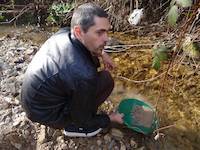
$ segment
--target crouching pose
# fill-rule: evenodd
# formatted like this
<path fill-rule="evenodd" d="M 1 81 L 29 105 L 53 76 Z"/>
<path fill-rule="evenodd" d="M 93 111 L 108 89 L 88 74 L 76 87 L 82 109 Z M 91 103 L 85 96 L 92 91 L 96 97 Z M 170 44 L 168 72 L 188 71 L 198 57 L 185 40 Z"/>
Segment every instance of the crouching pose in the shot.
<path fill-rule="evenodd" d="M 34 122 L 36 122 L 55 128 L 64 128 L 64 132 L 66 136 L 81 137 L 86 137 L 93 136 L 100 132 L 104 128 L 108 126 L 111 121 L 119 123 L 123 123 L 121 114 L 115 113 L 109 114 L 97 114 L 98 107 L 105 101 L 112 91 L 114 86 L 114 82 L 109 72 L 114 66 L 108 54 L 103 51 L 105 45 L 108 39 L 107 33 L 110 27 L 107 13 L 100 7 L 91 3 L 87 3 L 78 7 L 74 12 L 71 22 L 71 29 L 64 28 L 60 30 L 47 40 L 36 54 L 27 69 L 22 87 L 21 96 L 22 104 L 28 118 Z M 100 65 L 99 58 L 101 58 L 105 69 L 101 71 L 97 70 Z"/>

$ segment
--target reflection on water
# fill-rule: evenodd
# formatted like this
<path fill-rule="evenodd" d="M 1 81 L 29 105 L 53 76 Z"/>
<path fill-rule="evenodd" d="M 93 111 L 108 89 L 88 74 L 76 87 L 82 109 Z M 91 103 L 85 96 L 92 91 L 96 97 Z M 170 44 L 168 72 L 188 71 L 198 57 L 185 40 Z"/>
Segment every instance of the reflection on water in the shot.
<path fill-rule="evenodd" d="M 175 125 L 175 126 L 165 130 L 161 131 L 165 134 L 165 138 L 163 140 L 163 148 L 167 150 L 175 149 L 182 150 L 196 150 L 200 149 L 200 81 L 200 71 L 195 72 L 194 68 L 190 66 L 182 64 L 178 64 L 178 67 L 172 71 L 170 71 L 168 78 L 163 82 L 163 76 L 154 80 L 148 80 L 153 79 L 160 75 L 162 72 L 166 71 L 168 66 L 167 63 L 163 63 L 161 69 L 158 71 L 153 70 L 151 66 L 152 64 L 152 55 L 151 48 L 142 47 L 144 48 L 132 47 L 128 52 L 119 54 L 113 53 L 111 54 L 115 63 L 117 67 L 113 74 L 115 76 L 116 86 L 111 97 L 115 103 L 116 102 L 115 106 L 117 106 L 120 100 L 126 97 L 140 97 L 138 98 L 150 102 L 153 106 L 158 102 L 158 113 L 160 120 L 160 127 L 164 127 L 170 125 Z M 154 43 L 153 37 L 135 37 L 131 35 L 123 35 L 123 36 L 119 33 L 115 33 L 115 37 L 127 44 L 131 44 Z M 128 81 L 122 80 L 121 79 L 119 83 L 119 75 L 131 79 Z M 158 97 L 162 83 L 164 84 L 162 91 L 161 97 Z M 130 82 L 130 80 L 135 81 L 147 81 L 145 82 Z M 196 63 L 200 62 L 196 60 Z M 184 60 L 187 61 L 187 58 Z"/>
<path fill-rule="evenodd" d="M 56 27 L 50 28 L 39 28 L 35 26 L 16 26 L 18 27 L 10 26 L 0 25 L 0 37 L 7 36 L 11 37 L 11 38 L 15 35 L 16 37 L 16 35 L 21 39 L 25 41 L 31 41 L 36 44 L 41 44 L 45 42 L 52 34 L 58 30 L 58 28 Z"/>
<path fill-rule="evenodd" d="M 165 96 L 160 103 L 158 108 L 159 112 L 160 123 L 160 127 L 162 127 L 170 125 L 175 124 L 175 126 L 165 130 L 164 130 L 160 132 L 165 134 L 165 137 L 160 141 L 162 141 L 161 145 L 161 149 L 168 150 L 196 150 L 200 149 L 200 132 L 198 124 L 194 125 L 194 120 L 189 119 L 185 117 L 180 117 L 179 114 L 179 109 L 169 108 L 169 105 L 175 105 L 177 104 L 172 104 L 167 101 L 163 101 L 167 99 Z M 145 89 L 145 90 L 137 88 L 135 84 L 131 84 L 124 81 L 120 81 L 116 80 L 115 88 L 111 96 L 110 97 L 114 103 L 114 107 L 116 108 L 120 101 L 121 100 L 125 98 L 134 98 L 146 101 L 152 104 L 153 105 L 155 105 L 157 96 L 157 93 L 152 89 Z M 176 117 L 175 119 L 172 117 Z M 181 102 L 180 105 L 182 105 Z M 178 102 L 178 97 L 177 100 Z"/>
<path fill-rule="evenodd" d="M 14 28 L 14 26 L 11 26 L 7 25 L 9 26 L 4 25 L 0 25 L 0 37 L 2 37 L 6 35 L 6 34 L 11 32 L 15 32 L 19 29 Z"/>

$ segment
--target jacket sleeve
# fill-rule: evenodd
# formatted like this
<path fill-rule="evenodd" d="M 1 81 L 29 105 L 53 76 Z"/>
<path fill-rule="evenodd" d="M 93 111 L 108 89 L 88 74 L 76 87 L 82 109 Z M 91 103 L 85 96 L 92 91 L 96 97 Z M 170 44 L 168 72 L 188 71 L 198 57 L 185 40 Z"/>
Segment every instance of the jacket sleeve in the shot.
<path fill-rule="evenodd" d="M 76 88 L 74 91 L 72 99 L 70 105 L 70 115 L 73 122 L 78 125 L 82 126 L 91 127 L 89 126 L 96 127 L 94 126 L 104 128 L 108 126 L 110 122 L 108 115 L 104 114 L 102 114 L 96 115 L 96 106 L 95 102 L 96 94 L 96 90 L 97 84 L 95 76 L 94 78 L 88 79 L 82 79 L 75 81 L 76 83 Z"/>

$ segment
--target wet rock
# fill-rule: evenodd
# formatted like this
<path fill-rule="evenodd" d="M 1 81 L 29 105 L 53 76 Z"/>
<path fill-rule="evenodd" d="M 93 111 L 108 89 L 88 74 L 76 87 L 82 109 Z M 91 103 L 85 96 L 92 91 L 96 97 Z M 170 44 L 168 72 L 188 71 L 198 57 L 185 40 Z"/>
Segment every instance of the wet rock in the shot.
<path fill-rule="evenodd" d="M 23 136 L 25 137 L 29 137 L 31 134 L 29 130 L 25 130 Z"/>
<path fill-rule="evenodd" d="M 25 120 L 25 113 L 23 112 L 19 114 L 19 116 L 18 114 L 16 118 L 13 118 L 13 126 L 15 127 L 19 125 L 21 125 L 19 124 Z"/>
<path fill-rule="evenodd" d="M 43 125 L 41 125 L 40 132 L 38 135 L 38 139 L 37 142 L 38 144 L 42 144 L 46 142 L 46 127 Z"/>
<path fill-rule="evenodd" d="M 11 135 L 7 135 L 6 137 L 11 143 L 15 148 L 20 149 L 22 148 L 22 145 L 18 135 L 16 134 L 9 134 Z"/>
<path fill-rule="evenodd" d="M 126 147 L 124 143 L 120 141 L 120 150 L 126 150 Z"/>
<path fill-rule="evenodd" d="M 68 147 L 72 149 L 74 148 L 75 150 L 75 146 L 77 148 L 76 144 L 75 143 L 71 138 L 68 144 Z"/>
<path fill-rule="evenodd" d="M 9 149 L 18 149 L 22 150 L 26 148 L 26 149 L 30 149 L 31 144 L 30 146 L 27 142 L 27 141 L 31 140 L 30 138 L 26 138 L 23 136 L 21 134 L 20 130 L 16 128 L 6 128 L 1 132 L 2 134 L 3 135 L 4 135 L 3 141 L 0 141 L 0 143 L 3 142 L 4 142 L 4 146 L 3 146 L 4 148 L 9 147 L 11 148 Z"/>
<path fill-rule="evenodd" d="M 27 49 L 24 53 L 25 56 L 29 55 L 27 56 L 34 55 L 36 53 L 39 48 L 36 46 L 31 46 L 31 47 Z"/>
<path fill-rule="evenodd" d="M 4 110 L 0 110 L 0 122 L 1 128 L 2 130 L 4 126 L 2 125 L 6 125 L 5 126 L 9 124 L 11 121 L 11 116 L 12 112 L 11 109 L 2 109 Z"/>
<path fill-rule="evenodd" d="M 5 71 L 5 75 L 8 77 L 15 77 L 19 74 L 18 73 L 14 68 L 10 68 Z"/>
<path fill-rule="evenodd" d="M 13 63 L 17 63 L 15 64 L 19 63 L 23 63 L 25 61 L 23 57 L 19 57 L 14 59 L 13 58 Z"/>
<path fill-rule="evenodd" d="M 65 141 L 64 142 L 64 137 L 63 136 L 59 136 L 58 138 L 57 136 L 57 142 L 60 143 L 64 143 Z"/>
<path fill-rule="evenodd" d="M 64 150 L 68 150 L 69 149 L 67 144 L 65 143 L 61 143 L 61 145 L 57 147 L 60 147 L 58 149 Z"/>
<path fill-rule="evenodd" d="M 62 136 L 64 140 L 63 133 L 62 134 L 61 130 L 57 129 L 59 130 L 54 130 L 54 132 L 52 136 L 54 137 L 58 137 Z"/>
<path fill-rule="evenodd" d="M 132 137 L 130 141 L 131 148 L 137 148 L 138 146 L 138 145 L 134 139 Z"/>
<path fill-rule="evenodd" d="M 124 137 L 123 133 L 118 129 L 115 128 L 111 129 L 111 135 L 117 138 L 122 139 Z"/>
<path fill-rule="evenodd" d="M 8 86 L 7 89 L 9 89 L 10 92 L 14 97 L 18 95 L 19 93 L 16 87 L 16 81 L 15 83 L 11 83 L 6 86 Z"/>
<path fill-rule="evenodd" d="M 142 147 L 135 149 L 138 150 L 147 150 L 145 146 L 142 146 Z"/>
<path fill-rule="evenodd" d="M 11 117 L 16 118 L 21 116 L 25 116 L 25 112 L 22 111 L 22 106 L 20 105 L 16 105 L 18 106 L 13 106 L 12 109 L 13 116 Z"/>
<path fill-rule="evenodd" d="M 4 41 L 5 38 L 6 40 L 6 36 L 4 36 L 0 38 L 0 42 Z"/>
<path fill-rule="evenodd" d="M 115 143 L 115 141 L 113 140 L 109 143 L 108 148 L 108 149 L 112 149 Z"/>
<path fill-rule="evenodd" d="M 3 59 L 0 58 L 0 70 L 1 72 L 4 68 L 4 63 Z"/>
<path fill-rule="evenodd" d="M 53 141 L 49 141 L 39 145 L 37 145 L 37 149 L 39 149 L 39 150 L 49 150 L 49 149 L 52 149 L 53 150 L 53 144 L 55 143 Z M 38 144 L 38 143 L 37 144 Z"/>
<path fill-rule="evenodd" d="M 10 104 L 8 103 L 0 103 L 0 109 L 3 110 L 1 109 L 5 110 L 9 108 L 10 106 Z"/>
<path fill-rule="evenodd" d="M 18 52 L 26 50 L 26 48 L 24 47 L 19 47 L 17 48 L 16 49 L 17 53 Z"/>
<path fill-rule="evenodd" d="M 96 148 L 93 144 L 91 147 L 90 145 L 90 150 L 96 150 Z"/>
<path fill-rule="evenodd" d="M 111 142 L 111 138 L 109 134 L 106 134 L 104 137 L 105 143 L 110 143 Z"/>
<path fill-rule="evenodd" d="M 24 51 L 29 47 L 31 47 L 31 43 L 25 43 L 17 38 L 10 38 L 4 37 L 0 45 L 0 93 L 1 91 L 0 100 L 0 149 L 21 149 L 19 150 L 28 149 L 36 149 L 36 139 L 35 141 L 36 136 L 34 124 L 29 121 L 28 120 L 20 104 L 20 99 L 19 95 L 25 71 L 29 62 L 25 62 L 24 55 Z"/>
<path fill-rule="evenodd" d="M 10 116 L 6 116 L 4 123 L 5 125 L 10 123 L 12 121 Z"/>
<path fill-rule="evenodd" d="M 9 97 L 7 97 L 0 95 L 0 108 L 1 112 L 3 110 L 5 110 L 10 107 L 10 104 L 12 104 L 12 99 Z"/>
<path fill-rule="evenodd" d="M 101 140 L 97 140 L 97 145 L 100 146 L 101 146 L 102 142 Z"/>
<path fill-rule="evenodd" d="M 116 150 L 120 150 L 121 149 L 117 146 L 113 146 L 115 147 L 112 149 Z"/>

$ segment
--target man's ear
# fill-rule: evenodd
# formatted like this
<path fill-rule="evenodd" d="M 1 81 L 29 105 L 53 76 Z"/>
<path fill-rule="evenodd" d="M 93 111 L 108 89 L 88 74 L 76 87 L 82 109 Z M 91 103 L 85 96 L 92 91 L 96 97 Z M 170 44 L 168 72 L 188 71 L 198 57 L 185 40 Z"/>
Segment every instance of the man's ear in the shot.
<path fill-rule="evenodd" d="M 74 33 L 77 38 L 81 38 L 82 34 L 82 32 L 80 26 L 74 26 Z"/>

